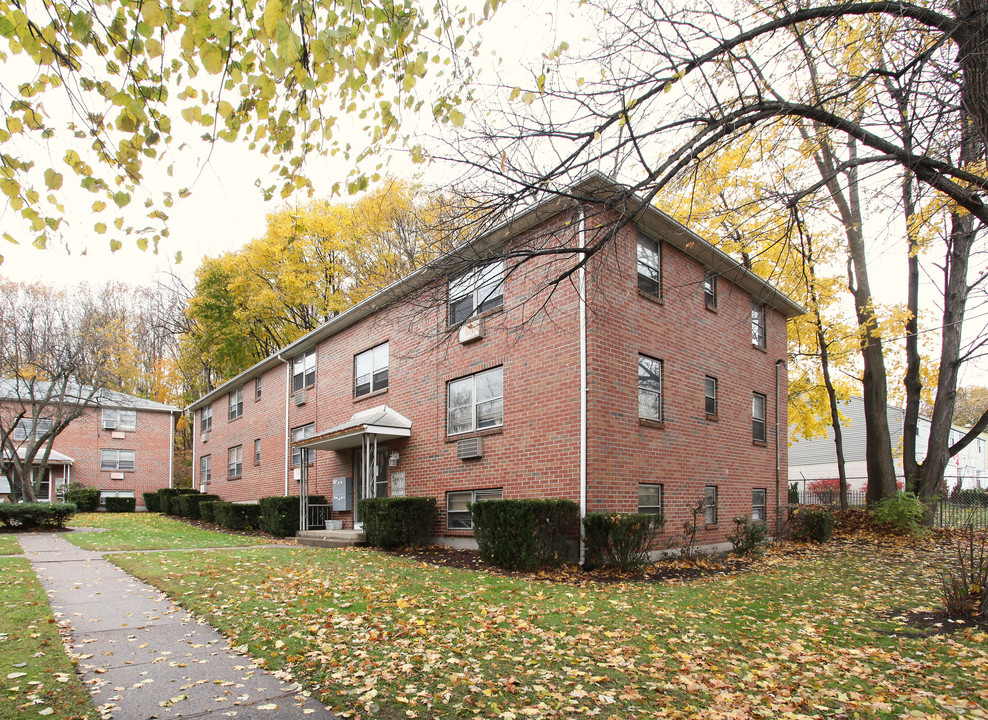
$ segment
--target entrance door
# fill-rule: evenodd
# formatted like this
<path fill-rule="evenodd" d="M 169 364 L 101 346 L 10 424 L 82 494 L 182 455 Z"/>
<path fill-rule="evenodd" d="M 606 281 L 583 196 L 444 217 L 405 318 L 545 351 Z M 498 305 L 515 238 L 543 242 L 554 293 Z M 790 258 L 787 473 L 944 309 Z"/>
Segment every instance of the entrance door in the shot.
<path fill-rule="evenodd" d="M 51 501 L 51 468 L 46 468 L 40 481 L 36 495 L 37 499 L 40 501 Z"/>
<path fill-rule="evenodd" d="M 374 461 L 374 480 L 370 497 L 388 497 L 387 459 L 387 451 L 385 446 L 378 446 Z M 354 486 L 354 526 L 359 529 L 360 520 L 358 506 L 359 500 L 366 496 L 364 486 L 364 466 L 362 449 L 355 449 L 352 454 Z"/>

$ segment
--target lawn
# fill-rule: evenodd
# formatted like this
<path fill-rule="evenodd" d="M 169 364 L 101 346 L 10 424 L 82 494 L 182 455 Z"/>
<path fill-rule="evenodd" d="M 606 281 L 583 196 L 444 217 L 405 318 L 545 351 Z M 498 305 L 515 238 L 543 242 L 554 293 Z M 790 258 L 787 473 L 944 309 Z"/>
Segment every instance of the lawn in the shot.
<path fill-rule="evenodd" d="M 358 718 L 552 718 L 594 716 L 611 720 L 649 717 L 760 718 L 895 718 L 912 713 L 931 717 L 988 718 L 988 655 L 985 634 L 975 628 L 933 633 L 894 618 L 903 613 L 936 607 L 936 570 L 944 559 L 931 548 L 862 542 L 831 545 L 802 555 L 770 555 L 756 572 L 679 584 L 569 584 L 436 567 L 368 550 L 269 549 L 113 556 L 113 561 L 156 585 L 272 668 L 292 674 L 341 715 Z"/>
<path fill-rule="evenodd" d="M 21 547 L 15 535 L 7 534 L 0 534 L 0 555 L 9 555 L 20 554 L 22 551 Z"/>
<path fill-rule="evenodd" d="M 22 558 L 0 557 L 0 680 L 0 720 L 22 720 L 48 717 L 66 720 L 85 718 L 89 720 L 98 717 L 88 693 L 76 676 L 75 669 L 65 653 L 46 597 L 28 561 Z"/>
<path fill-rule="evenodd" d="M 68 523 L 73 527 L 102 528 L 104 532 L 78 533 L 68 533 L 63 537 L 81 548 L 98 551 L 182 549 L 226 547 L 246 547 L 271 542 L 271 538 L 256 537 L 205 530 L 157 513 L 82 513 L 72 517 Z"/>

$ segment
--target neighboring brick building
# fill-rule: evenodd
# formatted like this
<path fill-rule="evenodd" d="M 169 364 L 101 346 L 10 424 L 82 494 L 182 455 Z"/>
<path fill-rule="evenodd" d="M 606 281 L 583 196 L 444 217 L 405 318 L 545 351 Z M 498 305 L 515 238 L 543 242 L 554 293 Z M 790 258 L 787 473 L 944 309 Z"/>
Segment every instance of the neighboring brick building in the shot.
<path fill-rule="evenodd" d="M 174 429 L 178 408 L 117 392 L 101 390 L 89 401 L 82 415 L 74 420 L 54 438 L 38 500 L 56 500 L 61 487 L 71 481 L 99 488 L 105 497 L 109 495 L 135 497 L 140 508 L 144 505 L 142 493 L 171 486 Z M 30 432 L 42 433 L 52 424 L 43 411 L 32 428 L 30 406 L 25 406 L 27 416 L 13 431 L 14 441 L 22 443 Z M 5 418 L 14 418 L 27 401 L 16 400 L 10 390 L 15 385 L 5 380 L 0 400 Z"/>
<path fill-rule="evenodd" d="M 723 543 L 737 514 L 771 520 L 779 497 L 786 503 L 786 323 L 803 309 L 736 262 L 653 207 L 644 207 L 639 218 L 620 228 L 607 200 L 618 187 L 595 175 L 575 188 L 580 194 L 597 193 L 601 203 L 549 203 L 538 206 L 344 312 L 195 402 L 195 465 L 201 487 L 232 501 L 250 501 L 266 495 L 296 494 L 303 445 L 312 455 L 308 470 L 309 492 L 333 498 L 333 517 L 352 527 L 356 498 L 371 495 L 434 495 L 441 510 L 435 534 L 453 545 L 473 542 L 467 503 L 491 498 L 570 498 L 587 511 L 663 512 L 668 534 L 678 533 L 691 505 L 708 498 L 701 543 Z M 581 271 L 569 273 L 578 257 L 573 249 L 599 241 L 605 231 L 614 235 Z"/>

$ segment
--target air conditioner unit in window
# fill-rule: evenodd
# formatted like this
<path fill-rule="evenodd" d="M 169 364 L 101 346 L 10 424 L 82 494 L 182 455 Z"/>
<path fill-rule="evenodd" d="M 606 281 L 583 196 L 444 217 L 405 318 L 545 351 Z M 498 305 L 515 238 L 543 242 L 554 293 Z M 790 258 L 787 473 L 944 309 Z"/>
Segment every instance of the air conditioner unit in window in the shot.
<path fill-rule="evenodd" d="M 117 426 L 117 422 L 114 420 L 105 420 L 103 424 L 103 430 L 115 430 Z"/>
<path fill-rule="evenodd" d="M 207 442 L 209 437 L 209 432 L 205 432 L 201 434 L 201 440 L 202 444 Z"/>
<path fill-rule="evenodd" d="M 483 321 L 479 318 L 474 318 L 462 324 L 459 330 L 459 343 L 464 344 L 476 341 L 484 337 Z"/>
<path fill-rule="evenodd" d="M 303 389 L 295 393 L 294 398 L 294 405 L 299 406 L 304 405 L 307 401 L 307 391 Z"/>
<path fill-rule="evenodd" d="M 460 440 L 457 443 L 457 458 L 462 460 L 469 459 L 479 458 L 483 457 L 483 438 L 479 437 L 473 437 Z"/>

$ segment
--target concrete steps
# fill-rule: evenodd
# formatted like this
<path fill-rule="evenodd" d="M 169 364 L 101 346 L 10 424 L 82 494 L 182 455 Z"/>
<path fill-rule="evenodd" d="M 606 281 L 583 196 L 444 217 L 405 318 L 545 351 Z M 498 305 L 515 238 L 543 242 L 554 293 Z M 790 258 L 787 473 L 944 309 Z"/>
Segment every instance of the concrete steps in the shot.
<path fill-rule="evenodd" d="M 316 547 L 337 548 L 360 546 L 365 544 L 366 537 L 364 532 L 360 530 L 311 530 L 307 531 L 299 531 L 296 535 L 297 544 Z"/>

